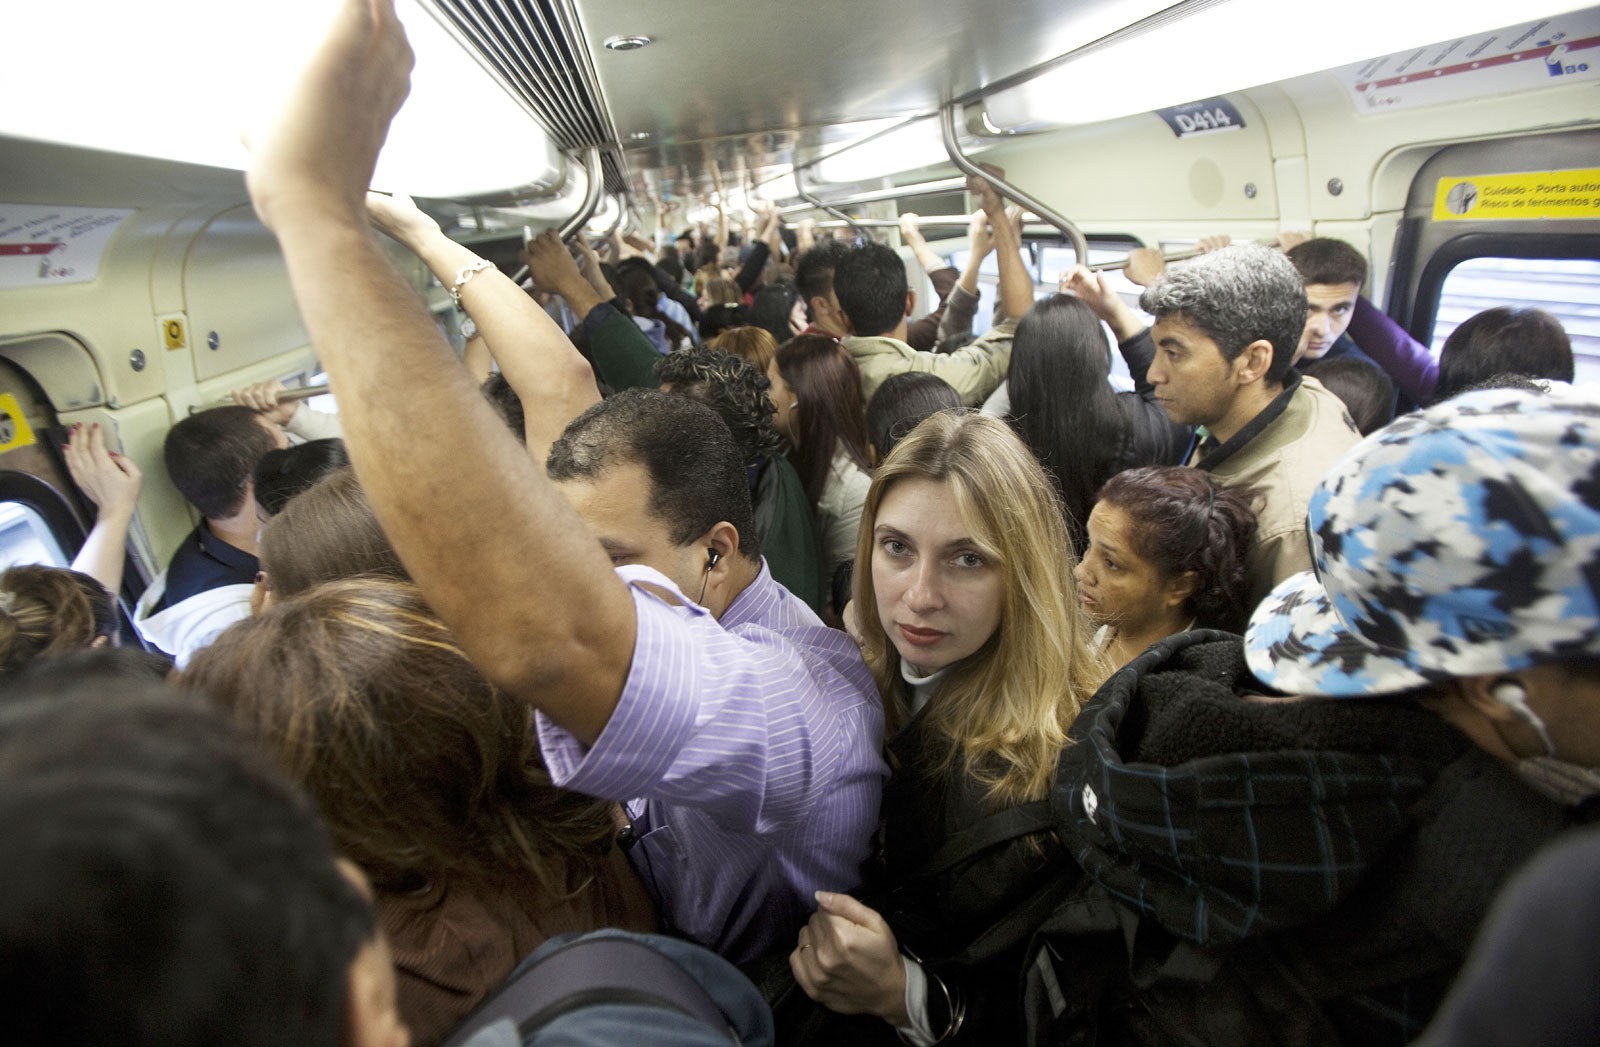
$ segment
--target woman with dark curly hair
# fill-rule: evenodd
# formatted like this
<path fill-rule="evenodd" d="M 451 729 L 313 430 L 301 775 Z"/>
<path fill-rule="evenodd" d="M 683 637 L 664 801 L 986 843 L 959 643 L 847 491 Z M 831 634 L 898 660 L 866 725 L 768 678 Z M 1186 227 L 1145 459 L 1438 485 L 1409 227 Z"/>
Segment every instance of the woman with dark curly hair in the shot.
<path fill-rule="evenodd" d="M 1257 528 L 1249 493 L 1222 488 L 1206 472 L 1186 467 L 1154 466 L 1122 471 L 1103 485 L 1087 524 L 1088 548 L 1076 571 L 1079 600 L 1090 619 L 1099 625 L 1094 645 L 1115 666 L 1122 666 L 1163 637 L 1198 627 L 1240 631 L 1251 608 L 1244 605 L 1247 588 L 1244 556 Z"/>

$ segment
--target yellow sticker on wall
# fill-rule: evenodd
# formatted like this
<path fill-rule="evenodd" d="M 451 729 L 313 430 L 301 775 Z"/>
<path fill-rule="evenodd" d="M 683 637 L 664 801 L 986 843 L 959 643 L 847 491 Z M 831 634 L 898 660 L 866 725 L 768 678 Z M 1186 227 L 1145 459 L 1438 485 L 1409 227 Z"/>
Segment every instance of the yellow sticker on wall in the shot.
<path fill-rule="evenodd" d="M 0 394 L 0 453 L 35 444 L 36 439 L 17 400 L 10 394 Z"/>
<path fill-rule="evenodd" d="M 1600 217 L 1600 168 L 1442 178 L 1437 185 L 1433 216 L 1436 221 L 1466 220 L 1471 221 Z"/>

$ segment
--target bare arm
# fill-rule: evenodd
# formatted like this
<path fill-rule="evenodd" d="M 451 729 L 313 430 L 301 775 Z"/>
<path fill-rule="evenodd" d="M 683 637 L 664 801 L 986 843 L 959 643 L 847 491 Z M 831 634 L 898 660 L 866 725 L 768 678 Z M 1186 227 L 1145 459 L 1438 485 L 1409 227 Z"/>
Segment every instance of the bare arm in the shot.
<path fill-rule="evenodd" d="M 65 450 L 65 459 L 74 481 L 80 489 L 97 507 L 96 521 L 72 564 L 73 569 L 97 579 L 116 599 L 120 592 L 127 552 L 127 539 L 142 483 L 142 473 L 132 460 L 107 449 L 101 426 L 97 423 L 89 427 L 75 426 Z"/>
<path fill-rule="evenodd" d="M 899 217 L 899 228 L 903 242 L 913 253 L 925 273 L 931 273 L 946 266 L 944 261 L 930 249 L 916 222 L 918 216 L 913 212 L 907 212 Z"/>
<path fill-rule="evenodd" d="M 524 291 L 494 266 L 476 273 L 460 288 L 461 304 L 477 325 L 479 335 L 524 405 L 529 431 L 528 452 L 540 463 L 567 422 L 600 398 L 592 370 L 551 317 Z M 367 193 L 367 214 L 374 224 L 417 255 L 446 287 L 456 286 L 458 273 L 481 260 L 472 250 L 447 238 L 437 224 L 404 196 L 391 197 Z M 472 374 L 477 383 L 487 376 Z"/>
<path fill-rule="evenodd" d="M 1107 323 L 1119 343 L 1128 341 L 1141 333 L 1146 325 L 1135 312 L 1123 302 L 1119 295 L 1111 288 L 1104 274 L 1092 271 L 1082 266 L 1076 266 L 1061 278 L 1060 293 L 1071 293 L 1082 299 L 1103 322 Z"/>
<path fill-rule="evenodd" d="M 797 227 L 797 254 L 803 254 L 815 246 L 816 242 L 815 236 L 816 220 L 812 218 L 805 218 L 800 221 Z"/>
<path fill-rule="evenodd" d="M 407 90 L 411 55 L 391 0 L 344 0 L 332 29 L 298 79 L 279 116 L 254 139 L 248 183 L 255 209 L 282 247 L 300 311 L 339 396 L 349 452 L 380 521 L 416 582 L 476 665 L 509 693 L 527 700 L 584 741 L 595 740 L 613 713 L 629 669 L 636 627 L 630 595 L 583 524 L 496 416 L 438 334 L 422 303 L 389 264 L 369 227 L 363 200 L 379 148 Z"/>
<path fill-rule="evenodd" d="M 1019 231 L 1006 212 L 1003 200 L 988 180 L 968 176 L 968 191 L 980 197 L 994 242 L 999 264 L 999 288 L 1000 304 L 1003 315 L 1009 318 L 1020 318 L 1033 304 L 1033 280 L 1021 258 L 1021 240 Z"/>

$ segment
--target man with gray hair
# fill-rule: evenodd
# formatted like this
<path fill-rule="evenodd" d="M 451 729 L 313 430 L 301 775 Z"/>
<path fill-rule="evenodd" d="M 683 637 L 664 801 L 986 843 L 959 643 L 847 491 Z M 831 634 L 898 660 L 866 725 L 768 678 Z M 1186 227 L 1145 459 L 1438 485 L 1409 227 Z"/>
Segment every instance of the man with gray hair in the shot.
<path fill-rule="evenodd" d="M 1065 283 L 1111 325 L 1132 373 L 1143 376 L 1173 422 L 1197 427 L 1186 462 L 1212 473 L 1222 486 L 1254 490 L 1259 530 L 1247 563 L 1252 606 L 1279 582 L 1311 565 L 1303 529 L 1310 495 L 1326 470 L 1360 439 L 1341 401 L 1317 382 L 1298 374 L 1291 365 L 1306 323 L 1308 304 L 1300 275 L 1281 253 L 1263 246 L 1239 245 L 1212 252 L 1166 271 L 1142 296 L 1140 305 L 1157 319 L 1149 331 L 1098 275 L 1075 269 Z"/>

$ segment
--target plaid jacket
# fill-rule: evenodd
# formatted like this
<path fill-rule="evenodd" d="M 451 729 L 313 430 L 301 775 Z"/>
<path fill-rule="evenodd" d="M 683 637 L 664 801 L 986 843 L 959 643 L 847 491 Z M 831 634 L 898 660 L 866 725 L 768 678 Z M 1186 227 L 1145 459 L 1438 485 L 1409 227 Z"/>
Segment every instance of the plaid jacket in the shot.
<path fill-rule="evenodd" d="M 1240 696 L 1262 690 L 1246 670 L 1239 638 L 1202 630 L 1159 643 L 1108 681 L 1079 718 L 1059 769 L 1054 800 L 1068 848 L 1092 881 L 1042 928 L 1060 976 L 1045 990 L 1054 1030 L 1039 1040 L 1068 1043 L 1094 1025 L 1101 1043 L 1276 1043 L 1405 1042 L 1420 1031 L 1455 972 L 1498 886 L 1534 848 L 1565 824 L 1563 813 L 1433 715 L 1406 699 L 1247 701 Z"/>

